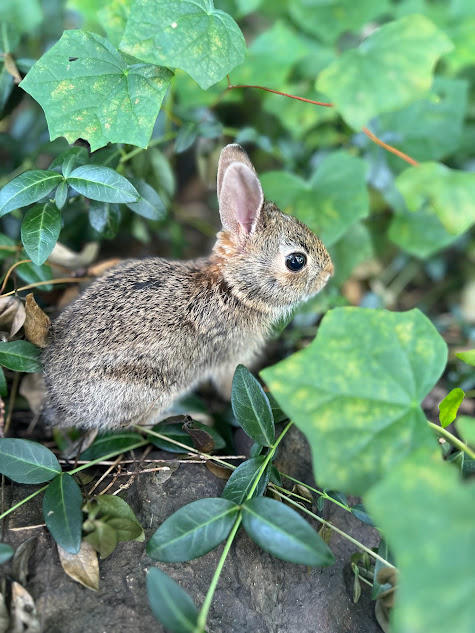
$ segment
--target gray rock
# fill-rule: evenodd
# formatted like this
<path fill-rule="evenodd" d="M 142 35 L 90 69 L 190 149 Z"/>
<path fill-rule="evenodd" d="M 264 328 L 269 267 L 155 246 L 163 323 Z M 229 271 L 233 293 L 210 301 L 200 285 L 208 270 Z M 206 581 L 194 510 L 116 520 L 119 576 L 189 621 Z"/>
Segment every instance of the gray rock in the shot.
<path fill-rule="evenodd" d="M 348 570 L 348 561 L 355 548 L 350 542 L 333 534 L 330 544 L 337 560 L 333 566 L 326 568 L 307 568 L 282 561 L 259 549 L 241 529 L 234 543 L 220 579 L 208 620 L 208 633 L 379 633 L 368 588 L 363 585 L 363 594 L 358 604 L 352 602 L 352 577 Z M 156 633 L 164 630 L 150 612 L 145 585 L 145 570 L 156 564 L 177 581 L 192 597 L 198 606 L 202 604 L 221 553 L 222 546 L 202 558 L 187 563 L 171 564 L 156 563 L 145 554 L 145 543 L 128 542 L 120 544 L 112 555 L 100 563 L 101 576 L 99 592 L 93 592 L 74 582 L 62 570 L 53 540 L 44 528 L 16 531 L 10 528 L 43 523 L 40 498 L 36 498 L 10 516 L 4 539 L 16 546 L 30 535 L 38 535 L 37 544 L 30 560 L 27 588 L 35 600 L 42 619 L 44 633 L 82 633 L 86 631 L 101 633 Z M 185 504 L 204 497 L 220 496 L 225 482 L 215 477 L 203 465 L 183 464 L 164 482 L 158 474 L 140 474 L 125 496 L 145 529 L 147 540 L 165 519 Z M 334 524 L 370 547 L 378 543 L 376 531 L 364 525 L 346 512 L 329 503 L 329 518 Z M 24 498 L 34 487 L 14 485 L 13 501 Z"/>

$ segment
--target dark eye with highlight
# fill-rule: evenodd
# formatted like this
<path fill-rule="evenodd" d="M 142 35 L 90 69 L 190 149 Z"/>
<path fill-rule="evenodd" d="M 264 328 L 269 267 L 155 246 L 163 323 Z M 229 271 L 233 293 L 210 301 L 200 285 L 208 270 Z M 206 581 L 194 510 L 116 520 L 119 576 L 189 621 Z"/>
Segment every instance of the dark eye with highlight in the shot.
<path fill-rule="evenodd" d="M 296 252 L 290 254 L 286 256 L 285 260 L 286 266 L 290 271 L 296 272 L 301 270 L 305 266 L 307 262 L 307 258 L 305 254 Z"/>

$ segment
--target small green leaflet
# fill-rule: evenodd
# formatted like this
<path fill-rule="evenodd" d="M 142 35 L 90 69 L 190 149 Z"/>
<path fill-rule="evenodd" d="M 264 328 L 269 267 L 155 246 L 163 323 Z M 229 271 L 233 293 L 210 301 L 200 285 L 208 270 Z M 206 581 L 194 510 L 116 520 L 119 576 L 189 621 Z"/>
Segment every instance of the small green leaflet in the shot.
<path fill-rule="evenodd" d="M 82 503 L 82 496 L 78 485 L 69 473 L 61 473 L 54 478 L 48 486 L 43 501 L 43 515 L 48 529 L 57 543 L 64 549 L 73 554 L 77 554 L 80 548 L 83 517 L 81 509 Z"/>
<path fill-rule="evenodd" d="M 234 414 L 237 420 L 245 432 L 256 442 L 264 446 L 271 446 L 274 441 L 275 434 L 274 421 L 271 407 L 263 389 L 256 378 L 252 375 L 246 367 L 242 365 L 237 366 L 233 379 L 231 401 Z"/>
<path fill-rule="evenodd" d="M 243 527 L 251 538 L 262 548 L 280 559 L 295 563 L 314 566 L 328 566 L 334 562 L 334 557 L 328 546 L 316 531 L 296 511 L 273 499 L 262 497 L 251 499 L 245 502 L 242 509 L 243 515 Z"/>
<path fill-rule="evenodd" d="M 196 629 L 198 617 L 198 611 L 189 595 L 172 579 L 158 568 L 154 567 L 148 571 L 147 578 L 147 591 L 150 606 L 154 615 L 167 629 L 173 633 L 193 633 Z"/>
<path fill-rule="evenodd" d="M 470 350 L 462 352 L 456 353 L 456 355 L 459 359 L 468 364 L 472 366 L 475 366 L 475 349 L 471 350 Z"/>
<path fill-rule="evenodd" d="M 184 70 L 205 90 L 222 79 L 236 66 L 244 61 L 246 48 L 244 37 L 237 24 L 227 13 L 215 9 L 212 0 L 136 0 L 131 8 L 120 50 L 145 62 Z"/>
<path fill-rule="evenodd" d="M 21 227 L 21 236 L 22 242 L 28 255 L 35 264 L 40 266 L 44 263 L 52 251 L 58 239 L 61 228 L 61 214 L 59 210 L 48 202 L 39 204 L 28 210 L 23 220 Z M 66 187 L 67 191 L 67 185 L 63 182 Z"/>
<path fill-rule="evenodd" d="M 423 15 L 411 15 L 384 25 L 376 30 L 355 49 L 347 50 L 319 74 L 316 88 L 327 95 L 348 124 L 358 131 L 374 117 L 382 113 L 396 110 L 421 98 L 431 86 L 433 79 L 433 69 L 440 56 L 452 50 L 453 46 L 447 36 Z"/>
<path fill-rule="evenodd" d="M 145 148 L 148 144 L 157 115 L 173 74 L 167 68 L 141 63 L 129 65 L 124 57 L 104 38 L 96 34 L 80 30 L 67 30 L 58 42 L 39 59 L 21 83 L 21 87 L 41 104 L 47 119 L 51 140 L 63 136 L 71 143 L 80 138 L 87 139 L 93 152 L 111 142 L 129 143 Z"/>
<path fill-rule="evenodd" d="M 134 186 L 125 178 L 112 169 L 104 166 L 90 164 L 77 167 L 70 174 L 67 181 L 77 192 L 91 199 L 99 201 L 115 203 L 126 202 L 137 202 L 140 197 Z"/>
<path fill-rule="evenodd" d="M 174 562 L 187 561 L 204 555 L 221 543 L 229 534 L 235 522 L 239 508 L 235 503 L 223 498 L 204 498 L 193 502 L 183 507 L 166 519 L 154 534 L 147 545 L 147 554 L 153 559 L 165 562 Z"/>
<path fill-rule="evenodd" d="M 41 350 L 30 342 L 22 340 L 15 340 L 8 342 L 0 342 L 0 364 L 12 370 L 17 371 L 31 373 L 43 371 L 40 363 Z"/>
<path fill-rule="evenodd" d="M 459 388 L 453 388 L 439 405 L 439 419 L 442 427 L 446 427 L 454 421 L 457 415 L 457 412 L 465 396 L 465 394 L 463 390 Z"/>
<path fill-rule="evenodd" d="M 54 454 L 47 448 L 37 443 L 31 441 L 13 438 L 0 438 L 0 472 L 8 477 L 17 483 L 36 484 L 49 481 L 57 475 L 61 473 L 61 468 Z"/>
<path fill-rule="evenodd" d="M 15 178 L 2 188 L 0 192 L 0 217 L 15 209 L 23 207 L 36 202 L 50 193 L 57 185 L 62 180 L 62 176 L 56 172 L 47 170 L 34 170 L 26 172 Z"/>

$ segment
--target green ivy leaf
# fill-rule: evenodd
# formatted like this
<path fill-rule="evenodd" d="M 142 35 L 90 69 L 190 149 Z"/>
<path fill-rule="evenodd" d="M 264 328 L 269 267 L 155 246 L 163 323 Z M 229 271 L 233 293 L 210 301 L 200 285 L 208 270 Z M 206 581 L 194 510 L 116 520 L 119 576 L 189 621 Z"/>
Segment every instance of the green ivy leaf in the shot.
<path fill-rule="evenodd" d="M 116 530 L 106 522 L 99 520 L 87 521 L 84 524 L 85 531 L 93 530 L 83 539 L 88 543 L 97 551 L 103 560 L 112 554 L 116 547 L 118 542 Z"/>
<path fill-rule="evenodd" d="M 340 35 L 346 31 L 354 31 L 359 32 L 363 26 L 388 11 L 388 0 L 361 0 L 357 2 L 353 0 L 323 1 L 314 2 L 306 0 L 293 0 L 289 5 L 289 12 L 294 21 L 306 32 L 329 44 L 334 44 Z"/>
<path fill-rule="evenodd" d="M 47 170 L 32 170 L 24 173 L 10 181 L 0 192 L 0 217 L 11 211 L 28 205 L 38 201 L 50 193 L 58 184 L 62 180 L 62 176 L 56 172 Z"/>
<path fill-rule="evenodd" d="M 83 518 L 81 509 L 82 503 L 82 496 L 78 485 L 69 473 L 61 473 L 54 478 L 48 486 L 43 501 L 43 515 L 48 529 L 57 543 L 64 549 L 73 554 L 77 554 L 80 548 Z"/>
<path fill-rule="evenodd" d="M 11 370 L 28 373 L 41 372 L 42 370 L 40 359 L 41 354 L 41 350 L 30 342 L 22 340 L 17 340 L 8 342 L 0 342 L 0 364 Z"/>
<path fill-rule="evenodd" d="M 81 137 L 90 143 L 92 152 L 110 142 L 130 143 L 144 148 L 148 144 L 157 115 L 173 75 L 168 69 L 142 63 L 128 64 L 125 57 L 120 53 L 104 38 L 94 33 L 78 30 L 67 30 L 58 42 L 37 61 L 20 86 L 42 105 L 47 119 L 51 140 L 64 136 L 70 144 Z"/>
<path fill-rule="evenodd" d="M 125 178 L 119 174 L 114 170 L 104 166 L 91 164 L 77 167 L 71 173 L 68 178 L 67 182 L 71 186 L 79 193 L 94 200 L 113 203 L 127 202 L 136 202 L 140 197 L 134 186 Z"/>
<path fill-rule="evenodd" d="M 365 500 L 369 510 L 386 537 L 396 560 L 400 575 L 397 592 L 397 604 L 392 615 L 392 630 L 396 633 L 445 633 L 450 630 L 459 633 L 472 633 L 475 622 L 475 615 L 473 597 L 473 545 L 475 541 L 475 486 L 473 482 L 460 483 L 457 470 L 441 461 L 439 454 L 422 450 L 396 465 L 368 494 Z M 443 500 L 443 520 L 441 520 L 441 500 Z"/>
<path fill-rule="evenodd" d="M 35 265 L 41 266 L 46 260 L 52 251 L 58 239 L 61 229 L 62 220 L 60 211 L 48 202 L 39 204 L 28 210 L 24 217 L 21 227 L 21 240 L 28 255 Z M 67 193 L 67 186 L 64 182 L 60 184 L 65 185 Z"/>
<path fill-rule="evenodd" d="M 281 407 L 305 434 L 312 448 L 315 477 L 322 487 L 360 495 L 407 455 L 421 446 L 437 448 L 419 404 L 441 375 L 447 360 L 446 344 L 426 317 L 417 310 L 401 313 L 359 308 L 336 308 L 324 317 L 315 340 L 310 346 L 261 373 Z"/>
<path fill-rule="evenodd" d="M 158 568 L 154 567 L 148 570 L 147 579 L 147 593 L 150 606 L 155 617 L 169 630 L 173 633 L 195 633 L 198 619 L 198 611 L 189 595 L 173 580 Z"/>
<path fill-rule="evenodd" d="M 384 114 L 379 117 L 378 134 L 384 139 L 392 138 L 391 143 L 404 152 L 420 161 L 439 160 L 457 150 L 460 144 L 465 114 L 467 107 L 467 94 L 468 84 L 465 80 L 436 77 L 429 95 L 422 99 L 398 111 Z"/>
<path fill-rule="evenodd" d="M 133 0 L 113 0 L 97 12 L 97 17 L 107 36 L 107 38 L 114 46 L 118 48 L 124 33 Z"/>
<path fill-rule="evenodd" d="M 266 458 L 265 456 L 258 456 L 247 460 L 241 464 L 234 470 L 226 484 L 222 494 L 222 497 L 240 505 L 245 501 L 254 482 Z M 262 496 L 266 488 L 269 478 L 268 470 L 266 470 L 261 477 L 258 485 L 252 497 Z"/>
<path fill-rule="evenodd" d="M 43 14 L 42 7 L 39 0 L 20 0 L 22 1 L 0 3 L 0 21 L 4 20 L 15 25 L 18 30 L 22 33 L 26 33 L 31 31 L 37 27 L 43 20 Z"/>
<path fill-rule="evenodd" d="M 204 498 L 191 503 L 181 508 L 166 520 L 153 535 L 147 546 L 147 554 L 153 559 L 165 562 L 178 562 L 191 560 L 204 555 L 221 543 L 229 534 L 235 522 L 239 507 L 232 502 L 222 498 Z"/>
<path fill-rule="evenodd" d="M 431 85 L 433 68 L 441 55 L 452 50 L 453 46 L 448 37 L 423 15 L 411 15 L 384 25 L 374 32 L 356 48 L 345 52 L 319 74 L 316 89 L 328 95 L 347 123 L 357 131 L 367 124 L 370 119 L 379 114 L 398 109 L 421 98 Z"/>
<path fill-rule="evenodd" d="M 130 202 L 126 203 L 131 210 L 141 216 L 153 220 L 159 220 L 165 218 L 165 206 L 157 192 L 147 183 L 141 179 L 133 178 L 130 181 L 141 196 L 137 202 Z"/>
<path fill-rule="evenodd" d="M 242 365 L 238 365 L 235 371 L 233 379 L 231 401 L 233 411 L 237 420 L 245 432 L 256 442 L 264 446 L 270 446 L 274 443 L 275 432 L 274 421 L 271 407 L 263 389 L 256 378 L 252 375 L 246 367 Z"/>
<path fill-rule="evenodd" d="M 361 222 L 357 222 L 351 226 L 351 230 L 349 230 L 333 244 L 328 249 L 335 267 L 335 274 L 332 280 L 332 284 L 341 285 L 346 281 L 352 272 L 359 264 L 372 258 L 374 255 L 373 245 L 370 233 L 366 226 Z"/>
<path fill-rule="evenodd" d="M 396 186 L 403 196 L 409 210 L 415 212 L 422 209 L 437 216 L 446 230 L 453 235 L 459 235 L 468 229 L 475 221 L 475 173 L 465 172 L 450 169 L 444 165 L 436 163 L 424 163 L 414 167 L 408 168 L 397 177 Z"/>
<path fill-rule="evenodd" d="M 9 545 L 4 543 L 0 543 L 0 564 L 2 564 L 6 562 L 12 557 L 14 553 L 14 549 Z"/>
<path fill-rule="evenodd" d="M 98 436 L 90 447 L 80 455 L 82 460 L 93 460 L 115 451 L 121 451 L 126 452 L 133 446 L 134 446 L 143 439 L 140 434 L 130 431 L 124 431 L 116 433 L 108 433 Z"/>
<path fill-rule="evenodd" d="M 123 38 L 120 46 L 121 50 L 143 61 L 171 68 L 180 68 L 186 72 L 205 90 L 222 79 L 236 66 L 244 61 L 246 47 L 244 38 L 241 31 L 235 22 L 227 13 L 215 9 L 212 0 L 169 0 L 165 2 L 158 0 L 136 0 L 132 6 Z"/>
<path fill-rule="evenodd" d="M 446 427 L 452 423 L 456 418 L 458 409 L 463 401 L 465 394 L 463 390 L 459 388 L 453 388 L 439 404 L 439 419 L 442 427 Z"/>
<path fill-rule="evenodd" d="M 37 443 L 26 440 L 11 438 L 0 438 L 0 472 L 8 477 L 13 481 L 18 483 L 33 484 L 43 483 L 52 479 L 57 475 L 61 473 L 61 468 L 55 455 L 47 448 Z"/>
<path fill-rule="evenodd" d="M 309 181 L 305 181 L 294 174 L 280 171 L 266 173 L 260 178 L 266 197 L 276 203 L 282 211 L 290 213 L 309 226 L 322 240 L 326 246 L 330 246 L 344 235 L 350 226 L 359 219 L 366 217 L 369 212 L 369 199 L 365 180 L 367 167 L 363 160 L 342 151 L 332 153 L 321 162 Z"/>
<path fill-rule="evenodd" d="M 118 542 L 128 540 L 144 540 L 144 535 L 143 530 L 133 511 L 126 501 L 116 495 L 108 495 L 106 494 L 95 497 L 88 502 L 85 509 L 94 519 L 98 517 L 104 522 L 115 530 Z"/>
<path fill-rule="evenodd" d="M 313 566 L 328 566 L 334 562 L 334 556 L 325 542 L 311 526 L 294 510 L 275 500 L 261 497 L 251 499 L 245 502 L 242 508 L 243 526 L 250 537 L 264 550 L 283 560 L 295 563 Z"/>
<path fill-rule="evenodd" d="M 470 350 L 463 352 L 456 353 L 456 355 L 459 359 L 468 364 L 472 366 L 475 366 L 475 349 L 471 350 Z"/>

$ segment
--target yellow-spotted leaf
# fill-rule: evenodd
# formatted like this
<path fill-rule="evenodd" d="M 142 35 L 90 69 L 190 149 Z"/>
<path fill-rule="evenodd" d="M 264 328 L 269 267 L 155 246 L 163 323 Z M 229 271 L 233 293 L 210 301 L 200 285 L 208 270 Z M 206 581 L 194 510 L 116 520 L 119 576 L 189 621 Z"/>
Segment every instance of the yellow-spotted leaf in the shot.
<path fill-rule="evenodd" d="M 426 317 L 417 310 L 401 313 L 359 308 L 339 308 L 328 313 L 322 321 L 317 337 L 311 345 L 274 366 L 263 371 L 262 375 L 280 406 L 305 434 L 312 448 L 314 472 L 321 487 L 361 495 L 410 452 L 422 447 L 437 449 L 420 403 L 439 378 L 446 364 L 447 354 L 446 344 Z"/>
<path fill-rule="evenodd" d="M 173 74 L 167 68 L 143 63 L 131 63 L 104 38 L 96 34 L 80 30 L 67 30 L 58 42 L 39 59 L 21 83 L 21 87 L 39 102 L 45 112 L 52 141 L 62 135 L 71 143 L 81 138 L 90 142 L 92 152 L 110 142 L 121 142 L 146 147 L 162 102 Z"/>

